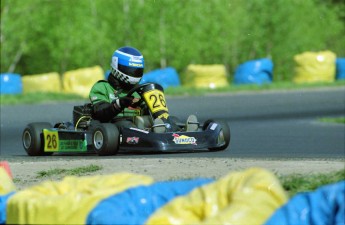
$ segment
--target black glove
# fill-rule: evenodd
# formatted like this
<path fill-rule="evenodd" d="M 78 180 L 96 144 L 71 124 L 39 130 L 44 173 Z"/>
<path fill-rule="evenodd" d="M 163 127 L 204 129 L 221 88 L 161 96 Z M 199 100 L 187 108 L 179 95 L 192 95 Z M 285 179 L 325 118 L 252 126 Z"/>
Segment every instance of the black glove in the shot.
<path fill-rule="evenodd" d="M 119 110 L 119 109 L 123 110 L 122 109 L 126 108 L 132 104 L 133 98 L 134 97 L 123 96 L 125 97 L 121 97 L 113 101 L 113 106 L 114 104 L 115 109 Z"/>
<path fill-rule="evenodd" d="M 139 100 L 135 101 L 137 102 L 132 102 L 132 104 L 130 106 L 133 108 L 141 107 L 139 106 L 142 104 L 143 100 L 141 99 Z"/>

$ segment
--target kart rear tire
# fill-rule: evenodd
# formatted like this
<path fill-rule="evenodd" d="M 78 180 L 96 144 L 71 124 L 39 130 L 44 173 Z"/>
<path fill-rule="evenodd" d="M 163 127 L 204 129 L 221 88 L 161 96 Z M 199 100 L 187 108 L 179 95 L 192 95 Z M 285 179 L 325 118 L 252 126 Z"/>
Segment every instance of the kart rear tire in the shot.
<path fill-rule="evenodd" d="M 209 150 L 213 152 L 217 151 L 221 151 L 226 149 L 229 146 L 231 137 L 230 128 L 226 122 L 225 121 L 221 121 L 209 120 L 204 123 L 203 130 L 207 129 L 208 125 L 212 122 L 214 122 L 220 125 L 221 126 L 221 130 L 225 143 L 224 145 L 219 147 L 209 148 Z M 219 135 L 221 134 L 220 132 Z"/>
<path fill-rule="evenodd" d="M 22 136 L 22 140 L 23 146 L 25 150 L 29 156 L 46 156 L 51 155 L 54 153 L 52 152 L 44 152 L 44 141 L 43 134 L 42 130 L 52 128 L 52 124 L 45 122 L 41 122 L 39 123 L 32 123 L 28 124 L 26 128 L 24 130 Z"/>
<path fill-rule="evenodd" d="M 100 156 L 106 156 L 113 155 L 117 154 L 119 147 L 119 130 L 115 124 L 109 123 L 100 123 L 95 126 L 92 136 L 92 144 L 95 151 Z"/>

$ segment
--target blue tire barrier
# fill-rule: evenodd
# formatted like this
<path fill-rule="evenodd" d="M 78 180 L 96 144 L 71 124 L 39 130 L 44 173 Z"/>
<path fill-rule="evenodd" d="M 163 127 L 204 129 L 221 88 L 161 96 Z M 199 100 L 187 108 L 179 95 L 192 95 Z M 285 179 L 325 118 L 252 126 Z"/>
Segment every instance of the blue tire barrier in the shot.
<path fill-rule="evenodd" d="M 236 172 L 230 173 L 217 180 L 206 178 L 198 178 L 183 180 L 155 182 L 153 178 L 143 175 L 123 172 L 107 175 L 98 175 L 86 177 L 67 176 L 62 181 L 45 181 L 38 185 L 16 192 L 15 187 L 6 188 L 13 183 L 8 174 L 0 168 L 0 186 L 0 206 L 5 206 L 0 210 L 1 223 L 10 224 L 171 224 L 167 221 L 178 221 L 182 224 L 195 224 L 204 220 L 206 224 L 222 224 L 226 223 L 233 224 L 247 224 L 249 219 L 249 224 L 262 224 L 277 209 L 286 202 L 286 195 L 277 178 L 271 172 L 258 168 L 252 168 L 242 172 Z M 14 191 L 15 193 L 10 196 L 9 193 Z"/>
<path fill-rule="evenodd" d="M 273 78 L 272 79 L 273 69 L 273 63 L 270 59 L 264 58 L 262 59 L 248 61 L 238 66 L 235 72 L 234 81 L 235 84 L 258 84 L 260 85 L 266 83 L 271 83 Z"/>
<path fill-rule="evenodd" d="M 344 79 L 345 79 L 345 58 L 337 58 L 336 61 L 336 78 L 337 80 Z"/>
<path fill-rule="evenodd" d="M 95 224 L 145 224 L 145 221 L 157 210 L 175 198 L 185 195 L 195 189 L 213 181 L 212 179 L 202 178 L 197 179 L 176 181 L 169 181 L 157 182 L 148 186 L 140 186 L 131 188 L 123 192 L 114 195 L 101 201 L 89 214 L 86 223 L 91 225 Z"/>
<path fill-rule="evenodd" d="M 175 69 L 171 67 L 168 67 L 164 69 L 159 69 L 151 71 L 145 74 L 144 75 L 142 78 L 140 82 L 140 84 L 142 84 L 150 82 L 157 83 L 159 84 L 165 89 L 171 86 L 180 86 L 181 84 L 178 74 Z"/>
<path fill-rule="evenodd" d="M 5 224 L 6 220 L 6 209 L 8 200 L 11 196 L 15 194 L 14 190 L 13 192 L 8 193 L 4 195 L 0 195 L 0 224 Z"/>
<path fill-rule="evenodd" d="M 11 73 L 1 73 L 1 79 L 0 90 L 0 94 L 21 94 L 23 91 L 23 86 L 21 77 L 19 74 Z"/>
<path fill-rule="evenodd" d="M 344 180 L 337 183 L 326 185 L 319 188 L 315 191 L 302 193 L 296 195 L 280 208 L 266 221 L 266 225 L 273 225 L 277 224 L 284 225 L 292 224 L 307 225 L 322 225 L 341 224 L 345 224 L 345 180 Z"/>

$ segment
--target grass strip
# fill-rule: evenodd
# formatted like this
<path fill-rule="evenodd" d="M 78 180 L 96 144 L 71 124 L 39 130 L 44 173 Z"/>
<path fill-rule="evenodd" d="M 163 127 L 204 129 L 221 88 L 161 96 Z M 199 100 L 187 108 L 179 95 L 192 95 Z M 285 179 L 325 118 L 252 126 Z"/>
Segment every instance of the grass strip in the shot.
<path fill-rule="evenodd" d="M 297 174 L 293 174 L 284 176 L 280 176 L 279 179 L 283 187 L 287 192 L 290 197 L 291 197 L 301 192 L 306 192 L 313 191 L 322 186 L 329 184 L 338 182 L 342 180 L 345 180 L 345 168 L 343 169 L 338 171 L 327 173 L 322 173 L 307 175 Z"/>
<path fill-rule="evenodd" d="M 345 117 L 324 117 L 326 118 L 322 118 L 318 119 L 319 122 L 330 123 L 332 123 L 345 124 Z"/>
<path fill-rule="evenodd" d="M 164 91 L 166 95 L 177 96 L 183 95 L 184 96 L 198 96 L 213 93 L 232 93 L 248 91 L 256 92 L 260 91 L 277 90 L 293 90 L 304 89 L 330 87 L 338 87 L 345 86 L 345 80 L 338 80 L 332 83 L 326 82 L 310 83 L 298 84 L 290 82 L 277 82 L 262 84 L 261 85 L 255 84 L 248 84 L 234 85 L 234 84 L 214 89 L 208 88 L 184 87 L 186 86 L 170 87 Z"/>
<path fill-rule="evenodd" d="M 345 80 L 338 80 L 331 83 L 319 83 L 301 84 L 297 84 L 290 82 L 275 82 L 267 84 L 257 85 L 258 84 L 244 85 L 236 85 L 232 84 L 225 87 L 215 89 L 205 88 L 200 88 L 180 86 L 176 87 L 169 87 L 164 90 L 165 94 L 171 96 L 200 96 L 208 94 L 217 93 L 233 93 L 246 91 L 250 91 L 254 92 L 272 90 L 293 90 L 324 87 L 336 87 L 345 86 Z M 55 101 L 58 102 L 65 101 L 82 100 L 89 101 L 88 99 L 81 96 L 75 94 L 57 93 L 51 93 L 32 93 L 13 95 L 4 94 L 0 95 L 0 105 L 26 104 L 30 104 Z"/>
<path fill-rule="evenodd" d="M 91 165 L 80 167 L 75 168 L 71 169 L 52 169 L 45 171 L 38 171 L 37 174 L 36 178 L 41 178 L 57 176 L 73 175 L 74 176 L 81 176 L 86 175 L 100 170 L 103 168 L 100 166 L 91 164 Z"/>
<path fill-rule="evenodd" d="M 55 93 L 47 92 L 49 93 L 31 93 L 14 95 L 4 94 L 0 95 L 0 104 L 3 105 L 25 104 L 30 104 L 46 102 L 54 101 L 55 102 L 79 100 L 85 99 L 84 98 L 80 96 L 75 94 L 71 94 Z"/>

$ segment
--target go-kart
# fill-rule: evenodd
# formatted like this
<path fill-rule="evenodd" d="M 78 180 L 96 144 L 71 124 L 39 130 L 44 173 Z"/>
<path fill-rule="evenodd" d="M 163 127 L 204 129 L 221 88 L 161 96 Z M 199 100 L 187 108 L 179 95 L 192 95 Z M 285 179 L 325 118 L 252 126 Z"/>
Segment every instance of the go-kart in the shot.
<path fill-rule="evenodd" d="M 149 119 L 143 120 L 141 116 L 136 117 L 134 121 L 139 121 L 132 127 L 127 128 L 125 127 L 118 128 L 115 123 L 102 123 L 92 118 L 92 108 L 90 103 L 73 107 L 73 123 L 69 122 L 63 122 L 57 123 L 53 126 L 49 123 L 45 122 L 31 123 L 24 129 L 22 136 L 23 147 L 29 156 L 51 155 L 54 153 L 96 153 L 99 155 L 114 155 L 120 152 L 133 152 L 137 151 L 146 152 L 172 152 L 201 150 L 220 151 L 226 149 L 230 142 L 230 129 L 227 123 L 210 119 L 202 124 L 197 123 L 197 131 L 186 131 L 186 123 L 181 123 L 177 117 L 170 116 L 167 107 L 163 89 L 159 84 L 151 83 L 147 83 L 138 85 L 128 92 L 127 96 L 132 96 L 136 91 L 148 107 Z M 168 129 L 163 133 L 158 133 L 154 132 L 154 126 L 168 126 L 169 124 L 152 125 L 152 121 L 156 118 L 170 119 L 178 128 L 173 131 Z"/>

